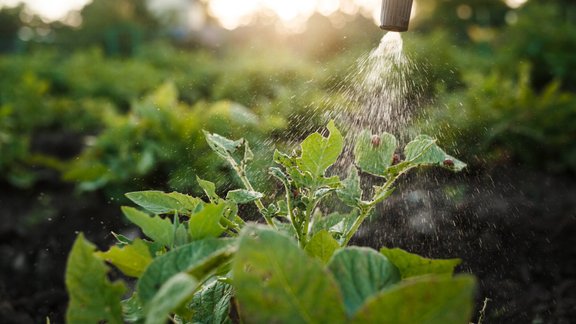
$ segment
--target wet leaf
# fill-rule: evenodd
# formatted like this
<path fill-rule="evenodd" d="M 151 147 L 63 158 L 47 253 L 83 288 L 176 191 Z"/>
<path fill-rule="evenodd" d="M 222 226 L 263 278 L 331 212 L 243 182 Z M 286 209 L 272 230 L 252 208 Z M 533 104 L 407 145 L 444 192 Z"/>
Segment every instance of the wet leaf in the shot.
<path fill-rule="evenodd" d="M 132 192 L 125 194 L 128 198 L 138 205 L 155 214 L 172 213 L 176 211 L 180 213 L 186 213 L 194 210 L 201 201 L 200 199 L 179 193 L 175 192 L 171 193 L 166 193 L 159 191 L 141 191 L 137 192 Z"/>
<path fill-rule="evenodd" d="M 168 320 L 168 316 L 175 310 L 182 305 L 192 297 L 199 284 L 199 283 L 195 278 L 188 274 L 184 273 L 178 273 L 165 282 L 152 299 L 148 309 L 145 324 L 151 324 L 164 323 Z"/>
<path fill-rule="evenodd" d="M 306 246 L 305 250 L 310 256 L 315 257 L 319 259 L 326 264 L 330 259 L 334 253 L 340 246 L 339 244 L 332 236 L 327 230 L 321 230 L 314 235 L 310 240 Z"/>
<path fill-rule="evenodd" d="M 379 176 L 384 176 L 388 167 L 392 164 L 393 158 L 397 145 L 397 139 L 391 134 L 387 133 L 383 133 L 379 136 L 371 134 L 368 130 L 364 130 L 358 137 L 354 150 L 355 162 L 362 171 Z M 378 141 L 374 141 L 374 137 L 378 139 Z"/>
<path fill-rule="evenodd" d="M 137 278 L 141 276 L 147 266 L 153 261 L 148 246 L 140 239 L 135 239 L 130 245 L 126 245 L 122 248 L 114 246 L 106 252 L 96 252 L 95 255 L 101 259 L 111 263 L 119 269 L 123 273 L 128 276 Z"/>
<path fill-rule="evenodd" d="M 203 131 L 206 138 L 207 142 L 213 151 L 215 152 L 221 157 L 225 159 L 230 159 L 234 160 L 232 155 L 242 146 L 244 141 L 243 139 L 237 140 L 231 140 L 217 134 L 212 134 L 208 132 Z"/>
<path fill-rule="evenodd" d="M 138 282 L 137 289 L 140 299 L 146 305 L 156 293 L 162 284 L 175 274 L 182 272 L 190 273 L 200 280 L 207 273 L 224 263 L 230 258 L 233 251 L 233 241 L 231 240 L 209 238 L 204 240 L 196 241 L 168 252 L 154 259 L 152 263 L 148 266 Z"/>
<path fill-rule="evenodd" d="M 302 153 L 300 157 L 296 161 L 299 168 L 303 171 L 308 171 L 315 178 L 323 176 L 327 168 L 336 162 L 343 148 L 343 138 L 339 131 L 335 126 L 333 121 L 330 121 L 327 127 L 330 133 L 328 137 L 324 137 L 318 133 L 314 133 L 309 136 L 301 143 Z"/>
<path fill-rule="evenodd" d="M 144 234 L 153 240 L 167 247 L 172 246 L 174 237 L 173 232 L 173 223 L 168 219 L 155 216 L 151 216 L 134 208 L 123 206 L 121 209 L 124 214 L 129 220 L 140 228 Z"/>
<path fill-rule="evenodd" d="M 122 282 L 111 283 L 107 278 L 108 268 L 103 261 L 98 258 L 94 255 L 95 247 L 80 234 L 77 238 L 73 246 L 68 258 L 65 278 L 66 286 L 70 299 L 66 315 L 66 322 L 72 324 L 76 323 L 80 324 L 87 323 L 104 322 L 112 324 L 117 323 L 123 323 L 122 316 L 121 298 L 126 288 Z"/>
<path fill-rule="evenodd" d="M 350 165 L 348 176 L 342 183 L 342 188 L 337 190 L 337 195 L 339 199 L 347 205 L 351 207 L 359 207 L 361 202 L 362 194 L 362 190 L 360 186 L 360 179 L 356 167 Z"/>
<path fill-rule="evenodd" d="M 383 291 L 373 298 L 369 299 L 363 307 L 357 311 L 352 322 L 360 324 L 371 323 L 394 324 L 408 324 L 417 323 L 440 324 L 452 323 L 468 324 L 473 310 L 473 300 L 475 280 L 472 276 L 459 276 L 454 278 L 422 277 L 417 279 L 404 282 L 388 290 Z"/>
<path fill-rule="evenodd" d="M 206 194 L 209 200 L 213 203 L 218 203 L 220 199 L 218 195 L 216 193 L 216 189 L 215 184 L 209 181 L 204 180 L 198 177 L 196 177 L 198 183 L 203 190 Z"/>
<path fill-rule="evenodd" d="M 352 315 L 364 304 L 367 299 L 381 291 L 392 286 L 400 281 L 400 272 L 388 259 L 374 250 L 368 248 L 350 247 L 336 252 L 327 266 L 334 275 L 344 297 L 344 303 L 348 314 Z"/>
<path fill-rule="evenodd" d="M 242 311 L 242 315 L 251 322 L 262 323 L 345 323 L 345 318 L 344 310 L 337 286 L 329 272 L 323 268 L 320 262 L 311 258 L 289 238 L 275 231 L 253 226 L 247 226 L 242 233 L 238 251 L 234 259 L 233 266 L 234 285 Z"/>
<path fill-rule="evenodd" d="M 237 204 L 245 204 L 254 201 L 263 197 L 263 194 L 259 192 L 246 190 L 244 189 L 239 189 L 235 190 L 232 190 L 227 193 L 227 195 L 226 199 L 232 201 Z"/>
<path fill-rule="evenodd" d="M 220 324 L 227 323 L 229 319 L 228 315 L 230 307 L 230 300 L 233 295 L 233 290 L 231 285 L 216 280 L 199 290 L 194 296 L 190 307 L 193 313 L 193 323 L 205 323 Z"/>
<path fill-rule="evenodd" d="M 189 233 L 192 240 L 198 240 L 210 237 L 218 237 L 225 231 L 224 227 L 220 225 L 220 220 L 223 216 L 226 205 L 225 203 L 215 204 L 209 203 L 211 204 L 205 204 L 201 210 L 191 215 L 188 226 Z"/>
<path fill-rule="evenodd" d="M 441 275 L 452 276 L 455 267 L 461 263 L 461 259 L 428 259 L 415 254 L 410 253 L 398 248 L 389 249 L 384 247 L 379 251 L 384 255 L 399 269 L 403 279 L 418 276 L 434 274 L 437 275 Z"/>

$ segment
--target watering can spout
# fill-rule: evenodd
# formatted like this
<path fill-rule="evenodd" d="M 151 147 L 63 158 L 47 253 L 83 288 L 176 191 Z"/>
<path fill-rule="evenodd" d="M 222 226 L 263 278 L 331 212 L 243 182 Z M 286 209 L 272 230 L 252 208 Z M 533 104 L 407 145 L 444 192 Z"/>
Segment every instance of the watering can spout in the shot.
<path fill-rule="evenodd" d="M 380 28 L 384 30 L 398 32 L 404 32 L 408 30 L 413 0 L 383 0 L 382 2 L 381 21 Z"/>

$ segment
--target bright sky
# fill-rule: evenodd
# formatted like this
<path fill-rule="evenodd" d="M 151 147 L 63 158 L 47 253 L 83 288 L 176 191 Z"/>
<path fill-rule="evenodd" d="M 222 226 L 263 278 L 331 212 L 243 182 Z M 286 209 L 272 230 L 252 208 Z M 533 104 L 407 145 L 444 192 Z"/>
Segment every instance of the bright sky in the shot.
<path fill-rule="evenodd" d="M 209 10 L 212 15 L 217 18 L 224 28 L 231 29 L 250 23 L 257 14 L 278 17 L 286 27 L 299 28 L 315 11 L 327 16 L 339 10 L 350 15 L 361 14 L 374 17 L 375 22 L 379 20 L 381 0 L 209 0 Z M 78 10 L 93 0 L 0 0 L 0 7 L 4 5 L 13 6 L 23 2 L 35 13 L 48 20 L 59 20 L 64 18 L 69 11 Z M 153 3 L 152 8 L 181 6 L 186 5 L 187 1 L 175 0 L 147 0 Z M 504 0 L 509 7 L 516 8 L 523 4 L 528 0 Z"/>
<path fill-rule="evenodd" d="M 209 0 L 209 12 L 216 17 L 225 28 L 232 29 L 247 24 L 258 14 L 273 16 L 277 17 L 288 26 L 292 24 L 300 24 L 308 19 L 315 11 L 327 16 L 339 10 L 349 14 L 362 13 L 375 16 L 379 15 L 380 0 Z M 64 18 L 69 11 L 78 10 L 92 0 L 0 0 L 0 6 L 14 6 L 20 3 L 25 3 L 35 13 L 48 20 L 59 20 Z M 186 1 L 174 1 L 152 0 L 154 7 L 171 7 L 186 4 Z"/>
<path fill-rule="evenodd" d="M 40 15 L 47 20 L 59 20 L 64 18 L 68 12 L 75 10 L 79 10 L 92 0 L 0 0 L 0 6 L 15 6 L 21 3 L 26 3 L 29 8 L 35 13 Z"/>

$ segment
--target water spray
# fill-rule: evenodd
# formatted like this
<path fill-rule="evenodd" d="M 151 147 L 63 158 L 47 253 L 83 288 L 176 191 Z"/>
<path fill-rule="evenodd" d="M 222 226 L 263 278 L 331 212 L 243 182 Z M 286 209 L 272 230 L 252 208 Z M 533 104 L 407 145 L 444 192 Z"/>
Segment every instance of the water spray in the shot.
<path fill-rule="evenodd" d="M 381 19 L 381 23 L 380 28 L 384 30 L 396 32 L 404 32 L 408 30 L 409 23 L 413 0 L 383 0 L 382 4 Z"/>

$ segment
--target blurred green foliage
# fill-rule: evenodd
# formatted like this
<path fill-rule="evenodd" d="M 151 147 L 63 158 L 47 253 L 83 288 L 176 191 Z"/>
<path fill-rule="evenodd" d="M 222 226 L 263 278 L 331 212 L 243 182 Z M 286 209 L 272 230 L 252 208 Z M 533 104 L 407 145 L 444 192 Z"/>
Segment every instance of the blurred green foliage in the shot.
<path fill-rule="evenodd" d="M 314 15 L 305 34 L 280 35 L 269 24 L 254 25 L 226 34 L 217 46 L 204 46 L 196 38 L 174 44 L 159 40 L 166 28 L 147 11 L 140 1 L 97 0 L 82 11 L 84 23 L 76 28 L 46 23 L 36 18 L 21 19 L 23 7 L 0 9 L 0 50 L 23 53 L 0 55 L 0 179 L 23 188 L 55 174 L 86 189 L 104 189 L 114 192 L 144 189 L 150 186 L 189 191 L 194 175 L 208 173 L 223 190 L 232 181 L 227 169 L 200 152 L 206 151 L 200 131 L 204 129 L 231 137 L 247 137 L 258 149 L 268 150 L 272 141 L 282 145 L 315 129 L 320 123 L 322 112 L 337 100 L 338 91 L 359 57 L 375 46 L 381 35 L 370 20 L 359 18 L 348 21 L 343 29 L 334 28 L 328 17 Z M 403 34 L 406 52 L 417 68 L 410 81 L 421 91 L 417 99 L 425 105 L 420 125 L 455 149 L 467 160 L 483 164 L 514 162 L 558 172 L 576 172 L 576 130 L 576 87 L 576 6 L 569 1 L 531 0 L 515 10 L 499 0 L 480 1 L 418 1 L 421 13 L 413 23 L 413 31 Z M 20 40 L 23 27 L 33 30 L 50 27 L 52 31 L 48 38 Z M 104 12 L 110 20 L 101 20 Z"/>
<path fill-rule="evenodd" d="M 325 95 L 329 84 L 321 81 L 324 71 L 314 68 L 310 62 L 295 59 L 294 54 L 278 52 L 274 55 L 254 59 L 254 51 L 237 52 L 215 56 L 205 51 L 180 51 L 168 44 L 154 43 L 142 48 L 138 55 L 128 58 L 107 57 L 97 48 L 77 51 L 67 57 L 48 51 L 12 56 L 0 56 L 0 170 L 3 179 L 17 186 L 29 186 L 46 176 L 45 169 L 58 171 L 64 180 L 78 183 L 83 190 L 104 189 L 113 194 L 131 189 L 165 186 L 171 189 L 192 191 L 191 185 L 196 174 L 213 177 L 222 190 L 233 184 L 234 178 L 228 176 L 228 169 L 210 155 L 200 153 L 208 149 L 201 133 L 202 129 L 233 137 L 244 137 L 256 144 L 254 151 L 271 150 L 271 145 L 264 143 L 280 136 L 287 127 L 293 127 L 304 115 L 310 128 L 318 124 L 319 116 L 310 108 Z M 68 134 L 58 144 L 45 146 L 46 137 L 54 133 Z M 68 144 L 76 149 L 67 153 L 61 150 Z M 269 161 L 257 161 L 255 168 L 259 168 Z"/>

